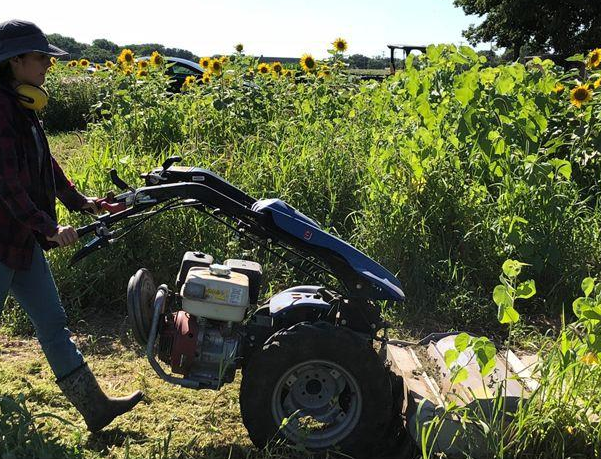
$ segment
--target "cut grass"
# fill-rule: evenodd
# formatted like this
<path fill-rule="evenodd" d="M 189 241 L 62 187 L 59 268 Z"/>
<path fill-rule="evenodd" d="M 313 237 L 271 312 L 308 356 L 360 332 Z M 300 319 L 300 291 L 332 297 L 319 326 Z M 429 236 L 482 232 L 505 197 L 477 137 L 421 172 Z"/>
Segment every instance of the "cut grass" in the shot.
<path fill-rule="evenodd" d="M 106 336 L 96 339 L 83 335 L 76 335 L 75 339 L 105 391 L 111 395 L 122 395 L 139 388 L 145 392 L 145 400 L 131 412 L 116 419 L 109 427 L 97 434 L 87 432 L 83 420 L 60 392 L 36 340 L 10 337 L 0 334 L 0 397 L 12 406 L 18 406 L 20 415 L 9 414 L 4 404 L 0 414 L 0 457 L 5 457 L 124 458 L 258 458 L 307 457 L 306 453 L 278 445 L 263 451 L 255 449 L 249 439 L 239 413 L 238 396 L 240 377 L 219 391 L 183 389 L 160 380 L 127 337 Z"/>

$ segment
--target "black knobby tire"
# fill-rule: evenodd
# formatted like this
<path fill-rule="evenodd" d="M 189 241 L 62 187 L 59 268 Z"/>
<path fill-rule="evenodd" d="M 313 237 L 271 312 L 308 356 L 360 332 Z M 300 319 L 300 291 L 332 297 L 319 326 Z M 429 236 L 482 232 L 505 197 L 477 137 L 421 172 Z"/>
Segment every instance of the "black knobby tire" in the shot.
<path fill-rule="evenodd" d="M 152 323 L 153 309 L 153 304 L 156 293 L 156 285 L 150 272 L 146 268 L 141 268 L 131 277 L 128 284 L 127 297 L 127 301 L 128 319 L 135 339 L 141 346 L 145 347 L 149 336 Z"/>
<path fill-rule="evenodd" d="M 301 443 L 311 450 L 338 450 L 355 457 L 370 457 L 387 443 L 385 437 L 392 418 L 392 392 L 389 374 L 370 343 L 349 330 L 323 323 L 315 324 L 301 323 L 276 333 L 268 339 L 263 348 L 252 355 L 243 373 L 240 396 L 241 414 L 252 442 L 261 449 L 274 440 L 281 439 L 295 443 Z M 336 374 L 346 381 L 348 387 L 331 399 L 331 404 L 336 404 L 338 411 L 333 426 L 309 435 L 296 430 L 296 424 L 281 422 L 282 408 L 295 393 L 296 381 L 302 380 L 306 367 L 309 373 L 315 369 L 315 376 L 324 374 L 322 393 L 327 394 L 325 381 L 328 377 L 328 372 Z M 281 387 L 289 389 L 288 397 L 279 397 Z M 308 393 L 309 383 L 304 386 Z M 294 373 L 294 368 L 299 368 L 298 373 Z M 292 382 L 284 379 L 290 377 Z"/>

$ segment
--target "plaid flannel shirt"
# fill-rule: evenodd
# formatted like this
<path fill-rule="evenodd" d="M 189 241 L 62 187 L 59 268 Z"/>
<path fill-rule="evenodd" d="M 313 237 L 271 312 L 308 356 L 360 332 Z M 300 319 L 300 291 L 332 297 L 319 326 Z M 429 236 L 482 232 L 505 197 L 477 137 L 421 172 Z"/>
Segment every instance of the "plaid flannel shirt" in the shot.
<path fill-rule="evenodd" d="M 70 211 L 80 210 L 87 199 L 75 189 L 51 154 L 46 137 L 35 113 L 22 107 L 10 90 L 0 87 L 0 262 L 13 269 L 22 270 L 30 268 L 35 240 L 46 250 L 56 245 L 47 241 L 47 237 L 55 235 L 58 228 L 55 206 L 57 196 Z"/>

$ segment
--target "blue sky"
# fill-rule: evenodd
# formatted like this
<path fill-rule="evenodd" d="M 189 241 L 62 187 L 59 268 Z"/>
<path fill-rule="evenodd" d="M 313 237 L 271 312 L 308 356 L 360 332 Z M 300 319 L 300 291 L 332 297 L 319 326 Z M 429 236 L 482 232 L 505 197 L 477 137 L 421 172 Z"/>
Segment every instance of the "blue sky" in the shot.
<path fill-rule="evenodd" d="M 479 23 L 479 17 L 467 17 L 462 10 L 454 7 L 451 0 L 384 0 L 376 1 L 344 0 L 313 0 L 295 1 L 279 0 L 166 1 L 112 0 L 96 1 L 37 0 L 3 2 L 0 20 L 16 18 L 33 21 L 47 33 L 60 33 L 89 44 L 94 38 L 106 38 L 118 44 L 157 42 L 167 46 L 188 49 L 198 55 L 231 54 L 234 44 L 242 42 L 248 54 L 271 56 L 296 57 L 308 52 L 319 58 L 324 57 L 331 42 L 339 35 L 349 42 L 349 52 L 373 56 L 387 52 L 386 43 L 424 44 L 465 42 L 460 33 L 471 23 Z M 478 48 L 490 48 L 488 44 Z"/>

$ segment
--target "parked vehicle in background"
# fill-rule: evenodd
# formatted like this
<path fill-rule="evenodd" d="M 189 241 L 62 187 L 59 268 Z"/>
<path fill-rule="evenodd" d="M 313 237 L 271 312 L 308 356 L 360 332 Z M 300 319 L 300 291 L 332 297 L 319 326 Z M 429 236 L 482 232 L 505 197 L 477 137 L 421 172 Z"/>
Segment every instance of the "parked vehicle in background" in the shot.
<path fill-rule="evenodd" d="M 166 74 L 170 76 L 173 81 L 171 84 L 172 91 L 179 92 L 187 76 L 195 76 L 197 80 L 201 80 L 205 71 L 198 63 L 182 58 L 165 56 L 164 59 L 167 65 L 166 70 Z M 139 58 L 139 60 L 149 60 L 151 56 L 144 56 Z"/>

